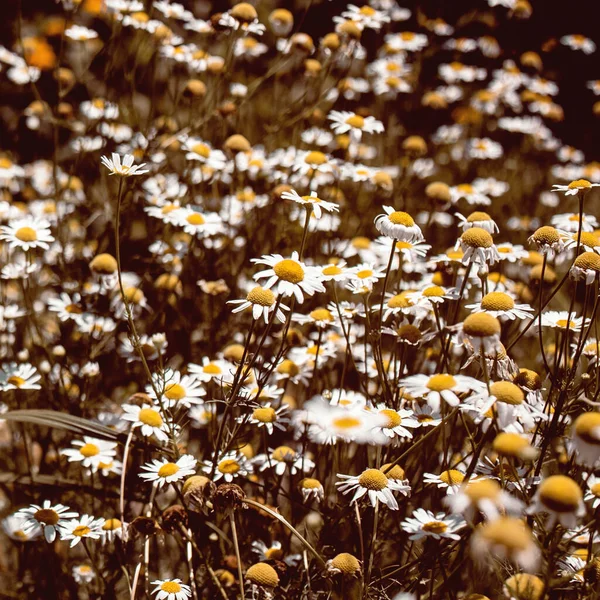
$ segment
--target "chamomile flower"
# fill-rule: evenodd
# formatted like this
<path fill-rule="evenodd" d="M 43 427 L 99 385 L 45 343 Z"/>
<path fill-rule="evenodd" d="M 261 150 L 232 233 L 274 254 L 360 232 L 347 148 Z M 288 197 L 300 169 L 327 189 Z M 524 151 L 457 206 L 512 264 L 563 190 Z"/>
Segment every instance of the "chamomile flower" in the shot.
<path fill-rule="evenodd" d="M 246 477 L 251 470 L 251 466 L 245 456 L 239 452 L 232 451 L 223 455 L 217 460 L 214 475 L 214 482 L 223 479 L 228 483 L 232 482 L 237 477 Z M 206 473 L 211 473 L 213 467 L 212 463 L 207 463 L 202 466 L 202 471 Z"/>
<path fill-rule="evenodd" d="M 349 132 L 355 132 L 360 136 L 363 132 L 370 133 L 380 133 L 384 131 L 383 124 L 372 116 L 363 117 L 352 112 L 346 111 L 334 111 L 330 112 L 328 117 L 332 122 L 332 129 L 337 135 Z"/>
<path fill-rule="evenodd" d="M 579 518 L 585 514 L 585 507 L 583 501 L 583 492 L 577 483 L 570 477 L 563 475 L 552 475 L 542 480 L 534 496 L 532 505 L 528 509 L 528 514 L 535 514 L 539 512 L 547 512 L 550 516 L 546 527 L 551 527 L 557 522 L 566 528 L 571 529 L 575 528 Z"/>
<path fill-rule="evenodd" d="M 144 403 L 141 407 L 137 405 L 123 404 L 122 407 L 125 413 L 122 418 L 127 421 L 132 421 L 132 429 L 140 428 L 141 434 L 146 437 L 150 437 L 154 435 L 158 441 L 168 441 L 169 437 L 168 434 L 170 430 L 168 423 L 162 417 L 158 406 Z"/>
<path fill-rule="evenodd" d="M 411 410 L 403 409 L 395 410 L 387 407 L 383 404 L 379 404 L 376 408 L 377 413 L 382 417 L 382 424 L 380 428 L 382 433 L 391 440 L 396 440 L 404 438 L 412 439 L 412 433 L 410 429 L 418 427 L 418 423 L 413 417 Z M 388 422 L 383 422 L 384 417 Z M 379 429 L 375 427 L 375 432 Z"/>
<path fill-rule="evenodd" d="M 56 534 L 62 522 L 68 519 L 77 517 L 78 513 L 73 511 L 69 511 L 69 507 L 61 504 L 52 505 L 50 500 L 45 500 L 42 506 L 33 504 L 29 507 L 21 509 L 15 515 L 23 519 L 21 525 L 23 534 L 28 537 L 38 536 L 43 533 L 44 537 L 48 543 L 52 543 L 56 539 Z"/>
<path fill-rule="evenodd" d="M 600 183 L 592 183 L 585 179 L 580 179 L 572 181 L 567 185 L 563 185 L 555 184 L 551 187 L 553 192 L 563 192 L 567 195 L 575 195 L 580 192 L 586 192 L 595 187 L 600 187 Z"/>
<path fill-rule="evenodd" d="M 94 438 L 85 435 L 82 440 L 77 440 L 71 443 L 76 448 L 64 449 L 60 453 L 67 456 L 69 462 L 81 462 L 83 467 L 90 468 L 93 472 L 97 471 L 101 463 L 110 463 L 116 455 L 117 443 Z"/>
<path fill-rule="evenodd" d="M 493 238 L 487 230 L 480 227 L 472 227 L 465 230 L 458 240 L 455 246 L 455 251 L 460 247 L 463 252 L 462 262 L 466 265 L 472 262 L 484 265 L 486 264 L 493 265 L 499 258 L 498 252 L 493 242 Z"/>
<path fill-rule="evenodd" d="M 299 483 L 299 487 L 303 497 L 303 502 L 308 502 L 309 500 L 313 500 L 319 502 L 324 499 L 324 489 L 322 483 L 318 480 L 314 478 L 303 478 Z"/>
<path fill-rule="evenodd" d="M 104 536 L 103 526 L 105 522 L 105 518 L 95 518 L 90 515 L 84 514 L 79 517 L 63 523 L 59 525 L 61 540 L 71 540 L 70 548 L 74 548 L 83 538 L 88 538 L 97 540 Z"/>
<path fill-rule="evenodd" d="M 29 217 L 9 221 L 8 225 L 0 226 L 0 241 L 6 241 L 11 248 L 19 248 L 26 252 L 38 248 L 48 250 L 55 238 L 51 235 L 50 228 L 50 223 L 46 220 Z"/>
<path fill-rule="evenodd" d="M 142 175 L 150 171 L 147 169 L 143 169 L 146 163 L 133 166 L 134 156 L 130 154 L 125 154 L 121 163 L 121 156 L 116 153 L 112 153 L 112 159 L 102 155 L 101 160 L 102 164 L 109 169 L 111 175 L 115 174 L 124 177 L 139 175 Z"/>
<path fill-rule="evenodd" d="M 541 318 L 541 326 L 553 328 L 576 333 L 580 332 L 584 322 L 583 317 L 578 317 L 566 311 L 547 311 L 542 313 Z M 589 325 L 589 319 L 586 319 L 585 326 Z"/>
<path fill-rule="evenodd" d="M 484 312 L 501 319 L 504 318 L 509 320 L 522 319 L 529 319 L 533 318 L 534 309 L 527 304 L 517 304 L 512 296 L 507 293 L 497 291 L 493 291 L 483 296 L 480 302 L 467 305 L 464 307 L 475 312 Z"/>
<path fill-rule="evenodd" d="M 269 448 L 268 453 L 258 455 L 251 461 L 258 466 L 258 468 L 261 472 L 272 468 L 278 476 L 282 476 L 286 471 L 293 475 L 299 472 L 309 472 L 313 470 L 315 466 L 314 462 L 308 457 L 288 446 L 280 446 L 274 449 Z"/>
<path fill-rule="evenodd" d="M 154 386 L 146 385 L 146 391 L 151 398 L 162 403 L 168 408 L 172 408 L 176 406 L 184 406 L 187 408 L 194 404 L 203 403 L 202 397 L 206 395 L 206 391 L 202 386 L 202 382 L 194 375 L 182 375 L 180 371 L 168 369 L 163 373 L 153 375 Z M 160 398 L 156 398 L 155 387 L 160 395 Z"/>
<path fill-rule="evenodd" d="M 586 483 L 587 490 L 584 496 L 584 500 L 587 502 L 592 502 L 592 508 L 595 509 L 600 505 L 600 477 L 594 476 L 596 475 L 592 475 L 587 478 Z"/>
<path fill-rule="evenodd" d="M 286 296 L 294 296 L 299 304 L 304 301 L 304 294 L 311 296 L 318 292 L 324 292 L 325 288 L 322 283 L 320 274 L 315 267 L 309 267 L 299 260 L 298 252 L 294 251 L 289 259 L 277 254 L 267 255 L 257 259 L 251 259 L 255 264 L 264 265 L 270 267 L 253 275 L 255 280 L 267 279 L 264 288 L 269 289 L 276 287 L 277 293 Z"/>
<path fill-rule="evenodd" d="M 447 515 L 441 512 L 436 514 L 430 511 L 420 508 L 413 510 L 412 516 L 402 521 L 400 525 L 403 530 L 411 534 L 409 538 L 412 541 L 416 541 L 430 537 L 437 540 L 444 539 L 460 540 L 460 535 L 456 532 L 466 526 L 466 522 L 459 515 Z"/>
<path fill-rule="evenodd" d="M 423 480 L 426 485 L 429 484 L 435 485 L 440 489 L 445 489 L 447 494 L 453 494 L 459 491 L 464 481 L 465 473 L 457 469 L 448 469 L 443 471 L 438 475 L 431 473 L 424 473 Z"/>
<path fill-rule="evenodd" d="M 151 583 L 157 587 L 152 592 L 152 594 L 156 594 L 156 600 L 185 600 L 193 595 L 190 586 L 183 584 L 181 579 L 168 579 L 166 580 L 156 580 Z"/>
<path fill-rule="evenodd" d="M 264 427 L 269 434 L 273 434 L 274 428 L 285 431 L 290 419 L 285 416 L 289 409 L 285 404 L 276 409 L 272 407 L 270 401 L 264 405 L 260 405 L 253 409 L 250 419 L 244 416 L 238 417 L 238 422 L 246 423 L 260 427 Z"/>
<path fill-rule="evenodd" d="M 39 383 L 41 376 L 33 365 L 26 363 L 19 364 L 15 363 L 6 363 L 1 366 L 0 375 L 0 390 L 6 391 L 13 390 L 40 390 L 41 386 Z"/>
<path fill-rule="evenodd" d="M 141 468 L 144 472 L 139 474 L 139 477 L 147 481 L 152 482 L 159 488 L 163 487 L 164 485 L 179 481 L 188 476 L 195 474 L 197 462 L 193 456 L 189 455 L 183 455 L 174 463 L 165 459 L 161 460 L 155 459 L 150 463 L 144 464 Z"/>
<path fill-rule="evenodd" d="M 318 197 L 316 191 L 311 191 L 310 195 L 305 196 L 301 196 L 294 190 L 282 192 L 281 198 L 289 200 L 306 207 L 307 209 L 311 209 L 314 215 L 318 220 L 322 215 L 322 211 L 331 212 L 335 212 L 339 211 L 339 205 L 332 202 L 326 201 Z"/>
<path fill-rule="evenodd" d="M 375 220 L 375 225 L 378 231 L 384 235 L 397 241 L 418 242 L 423 239 L 423 235 L 419 227 L 408 213 L 401 211 L 396 211 L 392 206 L 383 206 L 385 213 L 378 216 Z"/>
<path fill-rule="evenodd" d="M 416 398 L 424 398 L 432 410 L 436 412 L 439 411 L 442 400 L 451 406 L 457 406 L 460 402 L 460 395 L 466 395 L 475 391 L 481 391 L 485 388 L 485 384 L 471 377 L 460 375 L 452 375 L 445 373 L 441 373 L 430 376 L 419 374 L 410 376 L 400 381 L 399 385 L 404 388 L 405 392 Z"/>
<path fill-rule="evenodd" d="M 359 476 L 354 476 L 339 474 L 336 476 L 344 481 L 336 482 L 336 487 L 344 494 L 355 492 L 350 502 L 352 504 L 364 496 L 367 495 L 372 506 L 375 507 L 378 501 L 382 502 L 392 510 L 398 510 L 399 506 L 393 492 L 398 491 L 403 492 L 407 491 L 408 486 L 401 483 L 396 480 L 390 479 L 379 469 L 370 468 L 365 470 Z"/>
<path fill-rule="evenodd" d="M 578 462 L 591 467 L 595 465 L 600 458 L 600 412 L 585 412 L 578 416 L 573 423 L 572 440 L 573 447 L 577 455 Z"/>
<path fill-rule="evenodd" d="M 72 575 L 75 581 L 79 584 L 85 584 L 89 583 L 93 580 L 96 575 L 92 567 L 88 565 L 83 564 L 73 566 L 72 571 Z"/>
<path fill-rule="evenodd" d="M 287 306 L 278 301 L 272 290 L 258 286 L 254 286 L 248 293 L 245 299 L 241 299 L 228 301 L 228 304 L 238 305 L 232 311 L 234 314 L 250 308 L 252 309 L 252 315 L 254 320 L 258 320 L 262 317 L 265 323 L 268 323 L 271 313 L 277 308 L 275 315 L 278 320 L 283 323 L 286 319 L 283 310 L 290 310 Z"/>

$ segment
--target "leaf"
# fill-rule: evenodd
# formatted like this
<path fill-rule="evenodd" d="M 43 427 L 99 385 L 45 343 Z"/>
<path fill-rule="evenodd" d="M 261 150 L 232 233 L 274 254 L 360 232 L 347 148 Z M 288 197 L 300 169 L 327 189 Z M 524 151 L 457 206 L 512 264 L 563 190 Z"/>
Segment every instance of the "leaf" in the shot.
<path fill-rule="evenodd" d="M 0 419 L 20 422 L 61 429 L 80 435 L 88 435 L 100 439 L 111 441 L 117 441 L 123 443 L 126 438 L 125 434 L 117 432 L 107 427 L 89 420 L 52 410 L 23 409 L 8 412 L 0 415 Z"/>

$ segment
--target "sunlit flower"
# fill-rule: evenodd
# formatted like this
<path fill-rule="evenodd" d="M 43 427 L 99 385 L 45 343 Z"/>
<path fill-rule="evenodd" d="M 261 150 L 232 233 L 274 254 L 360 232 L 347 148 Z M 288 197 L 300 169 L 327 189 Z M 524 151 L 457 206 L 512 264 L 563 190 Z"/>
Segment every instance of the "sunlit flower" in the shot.
<path fill-rule="evenodd" d="M 312 191 L 310 195 L 306 196 L 301 196 L 294 190 L 282 192 L 281 198 L 291 200 L 299 204 L 311 209 L 314 215 L 318 220 L 321 216 L 323 210 L 327 212 L 337 212 L 340 205 L 320 199 L 315 191 Z"/>
<path fill-rule="evenodd" d="M 83 538 L 88 538 L 97 540 L 104 536 L 103 526 L 105 522 L 105 518 L 95 518 L 90 515 L 84 514 L 77 518 L 59 524 L 60 534 L 61 540 L 71 540 L 70 548 L 74 548 Z"/>
<path fill-rule="evenodd" d="M 411 534 L 409 539 L 416 541 L 430 537 L 437 540 L 445 538 L 455 540 L 459 540 L 460 536 L 457 531 L 466 526 L 466 522 L 460 516 L 454 515 L 447 515 L 444 513 L 435 513 L 421 508 L 417 508 L 412 512 L 412 516 L 402 521 L 400 525 L 403 530 Z"/>
<path fill-rule="evenodd" d="M 0 227 L 0 240 L 7 242 L 11 248 L 19 248 L 26 252 L 36 248 L 49 249 L 50 243 L 54 242 L 54 238 L 51 234 L 49 227 L 50 223 L 45 220 L 36 219 L 31 217 L 27 217 L 10 221 L 9 224 Z"/>
<path fill-rule="evenodd" d="M 94 438 L 88 436 L 84 436 L 83 441 L 77 440 L 71 443 L 76 448 L 64 449 L 60 453 L 68 457 L 68 462 L 81 462 L 83 467 L 90 468 L 93 472 L 97 471 L 101 463 L 110 463 L 116 455 L 117 443 Z"/>
<path fill-rule="evenodd" d="M 417 242 L 423 240 L 423 235 L 419 227 L 408 213 L 401 211 L 396 211 L 392 206 L 383 206 L 385 213 L 378 216 L 375 220 L 375 226 L 379 232 L 388 237 L 398 241 Z"/>
<path fill-rule="evenodd" d="M 155 459 L 150 463 L 144 464 L 141 468 L 144 472 L 138 476 L 147 481 L 152 482 L 160 488 L 164 485 L 179 481 L 188 476 L 195 474 L 197 461 L 192 455 L 183 455 L 174 463 L 165 459 L 161 460 Z"/>
<path fill-rule="evenodd" d="M 191 589 L 188 585 L 183 584 L 181 579 L 169 579 L 165 580 L 156 580 L 152 582 L 152 585 L 156 585 L 156 589 L 152 590 L 152 594 L 156 594 L 156 600 L 185 600 L 193 595 Z"/>
<path fill-rule="evenodd" d="M 38 536 L 42 533 L 49 544 L 55 540 L 58 527 L 60 527 L 61 521 L 77 517 L 78 513 L 73 511 L 69 511 L 69 507 L 60 504 L 52 505 L 50 500 L 45 500 L 42 506 L 34 504 L 27 508 L 20 509 L 15 515 L 24 519 L 21 525 L 24 535 L 28 537 Z"/>
<path fill-rule="evenodd" d="M 144 170 L 145 163 L 133 166 L 134 156 L 130 154 L 126 154 L 125 153 L 122 164 L 120 155 L 116 153 L 112 153 L 112 159 L 102 155 L 101 160 L 102 164 L 110 170 L 110 175 L 116 174 L 125 177 L 137 175 L 142 175 L 149 172 L 149 170 Z"/>
<path fill-rule="evenodd" d="M 141 406 L 135 405 L 123 404 L 122 408 L 124 412 L 123 419 L 132 422 L 132 428 L 139 428 L 143 436 L 150 437 L 153 435 L 160 441 L 167 441 L 170 429 L 168 424 L 162 417 L 158 406 L 145 403 Z"/>
<path fill-rule="evenodd" d="M 398 491 L 402 493 L 406 493 L 410 491 L 409 487 L 395 480 L 389 479 L 381 470 L 372 468 L 367 469 L 357 476 L 353 476 L 341 474 L 337 474 L 337 477 L 344 480 L 336 483 L 336 487 L 344 494 L 355 492 L 350 503 L 354 503 L 365 495 L 367 495 L 372 506 L 375 507 L 378 501 L 382 502 L 392 510 L 398 510 L 398 504 L 393 492 Z"/>

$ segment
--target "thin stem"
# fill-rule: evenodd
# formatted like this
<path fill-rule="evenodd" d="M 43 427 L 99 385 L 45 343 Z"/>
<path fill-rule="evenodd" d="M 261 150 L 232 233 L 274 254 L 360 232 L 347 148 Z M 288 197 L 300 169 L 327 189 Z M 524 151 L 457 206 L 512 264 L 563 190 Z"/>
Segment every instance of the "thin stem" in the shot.
<path fill-rule="evenodd" d="M 245 600 L 244 581 L 243 576 L 243 572 L 240 553 L 236 526 L 234 512 L 232 511 L 229 516 L 235 553 L 236 557 L 237 567 L 241 599 Z"/>

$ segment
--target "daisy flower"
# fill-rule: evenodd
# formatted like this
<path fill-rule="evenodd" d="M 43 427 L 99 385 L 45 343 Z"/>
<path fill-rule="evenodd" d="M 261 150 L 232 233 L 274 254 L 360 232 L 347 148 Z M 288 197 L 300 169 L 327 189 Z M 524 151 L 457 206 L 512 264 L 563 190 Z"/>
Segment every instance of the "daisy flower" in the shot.
<path fill-rule="evenodd" d="M 352 504 L 367 494 L 372 507 L 375 507 L 378 501 L 382 502 L 392 510 L 398 510 L 399 507 L 393 493 L 395 491 L 406 492 L 410 487 L 396 480 L 390 479 L 379 469 L 367 469 L 357 476 L 353 476 L 340 474 L 336 476 L 344 481 L 336 482 L 336 487 L 344 494 L 355 492 L 350 504 Z"/>
<path fill-rule="evenodd" d="M 574 50 L 580 50 L 589 55 L 596 51 L 596 45 L 594 41 L 580 34 L 570 34 L 570 35 L 561 36 L 560 40 L 562 44 Z"/>
<path fill-rule="evenodd" d="M 585 412 L 578 416 L 573 423 L 572 444 L 578 458 L 578 462 L 591 467 L 595 465 L 600 458 L 600 412 L 593 411 L 591 412 Z"/>
<path fill-rule="evenodd" d="M 303 478 L 299 483 L 299 487 L 303 497 L 303 502 L 307 502 L 310 500 L 314 500 L 318 502 L 323 501 L 325 492 L 322 484 L 319 480 L 312 478 Z"/>
<path fill-rule="evenodd" d="M 580 229 L 580 217 L 578 213 L 566 213 L 564 214 L 553 215 L 551 219 L 551 225 L 560 230 L 575 233 Z M 591 232 L 598 228 L 598 220 L 594 215 L 586 214 L 584 213 L 581 218 L 581 232 Z"/>
<path fill-rule="evenodd" d="M 112 153 L 112 159 L 107 158 L 106 156 L 102 156 L 101 159 L 102 164 L 109 169 L 111 175 L 116 174 L 125 177 L 137 175 L 142 175 L 149 172 L 149 170 L 144 170 L 145 163 L 133 166 L 134 156 L 130 154 L 125 154 L 122 163 L 120 155 L 116 153 Z"/>
<path fill-rule="evenodd" d="M 583 317 L 577 317 L 567 311 L 547 311 L 541 314 L 541 323 L 542 327 L 546 327 L 555 328 L 577 333 L 581 331 L 582 326 L 584 326 Z M 584 322 L 586 327 L 589 323 L 590 319 L 589 318 Z"/>
<path fill-rule="evenodd" d="M 66 522 L 59 525 L 61 540 L 71 540 L 70 548 L 74 547 L 84 538 L 99 539 L 104 536 L 103 526 L 105 522 L 105 518 L 95 518 L 90 515 L 84 514 L 77 518 Z"/>
<path fill-rule="evenodd" d="M 48 543 L 52 543 L 56 537 L 57 530 L 63 520 L 77 517 L 79 513 L 69 511 L 69 507 L 59 504 L 52 506 L 50 500 L 45 500 L 42 506 L 33 504 L 29 507 L 21 509 L 15 515 L 24 519 L 21 525 L 24 535 L 28 537 L 36 536 L 43 533 L 45 538 Z"/>
<path fill-rule="evenodd" d="M 207 383 L 213 379 L 221 381 L 226 376 L 230 374 L 231 364 L 224 360 L 211 360 L 207 357 L 203 357 L 201 365 L 190 363 L 188 366 L 188 372 L 202 382 Z"/>
<path fill-rule="evenodd" d="M 450 510 L 454 514 L 461 513 L 471 522 L 475 516 L 479 511 L 489 520 L 498 519 L 502 513 L 520 514 L 524 507 L 523 502 L 513 497 L 502 489 L 496 480 L 488 478 L 477 478 L 470 481 L 462 486 L 460 490 L 454 494 L 447 495 L 444 499 L 444 503 Z"/>
<path fill-rule="evenodd" d="M 383 404 L 376 406 L 376 412 L 387 422 L 382 422 L 381 428 L 375 428 L 375 430 L 380 429 L 385 436 L 392 440 L 396 440 L 399 438 L 405 438 L 412 439 L 412 433 L 408 428 L 414 428 L 418 427 L 418 422 L 413 418 L 413 414 L 411 410 L 403 409 L 396 410 L 388 408 Z"/>
<path fill-rule="evenodd" d="M 195 474 L 197 461 L 192 455 L 183 455 L 178 459 L 176 463 L 170 462 L 165 459 L 161 460 L 155 459 L 150 463 L 142 465 L 141 469 L 147 472 L 138 474 L 143 480 L 154 482 L 154 484 L 160 488 L 164 485 L 179 481 L 186 477 Z"/>
<path fill-rule="evenodd" d="M 231 483 L 235 477 L 246 477 L 249 473 L 251 468 L 245 456 L 239 452 L 233 451 L 223 455 L 218 459 L 213 480 L 217 481 L 222 478 L 228 483 Z M 202 467 L 203 472 L 210 474 L 213 468 L 212 463 L 205 463 Z"/>
<path fill-rule="evenodd" d="M 600 477 L 594 476 L 596 475 L 591 475 L 586 481 L 586 485 L 588 489 L 585 494 L 584 499 L 586 501 L 592 501 L 592 508 L 595 509 L 600 505 Z"/>
<path fill-rule="evenodd" d="M 183 584 L 181 579 L 175 579 L 169 580 L 156 580 L 152 582 L 152 585 L 156 585 L 156 587 L 152 592 L 152 594 L 157 594 L 156 600 L 185 600 L 192 596 L 191 588 L 187 585 Z"/>
<path fill-rule="evenodd" d="M 567 185 L 553 184 L 551 192 L 563 192 L 567 195 L 576 195 L 581 191 L 586 192 L 595 187 L 600 187 L 600 183 L 592 183 L 585 179 L 581 179 L 572 181 Z"/>
<path fill-rule="evenodd" d="M 495 246 L 491 234 L 486 230 L 480 227 L 472 227 L 463 232 L 463 233 L 457 241 L 455 246 L 455 250 L 462 249 L 463 253 L 462 261 L 464 265 L 468 265 L 470 262 L 493 265 L 499 259 L 499 255 Z"/>
<path fill-rule="evenodd" d="M 72 575 L 77 584 L 86 584 L 91 582 L 95 578 L 95 573 L 91 566 L 84 564 L 73 566 L 72 571 Z"/>
<path fill-rule="evenodd" d="M 0 390 L 6 391 L 13 390 L 38 390 L 42 388 L 39 383 L 41 376 L 33 365 L 26 363 L 18 364 L 13 362 L 1 365 L 0 378 Z"/>
<path fill-rule="evenodd" d="M 132 429 L 140 428 L 142 435 L 150 438 L 153 434 L 160 441 L 166 442 L 169 438 L 168 434 L 170 430 L 168 424 L 163 419 L 157 406 L 144 403 L 141 407 L 136 405 L 124 404 L 121 406 L 125 413 L 122 417 L 124 420 L 132 422 Z"/>
<path fill-rule="evenodd" d="M 462 517 L 455 515 L 447 515 L 441 512 L 436 514 L 428 510 L 418 508 L 413 511 L 412 516 L 402 521 L 400 525 L 403 530 L 411 534 L 409 538 L 412 541 L 417 541 L 429 537 L 438 540 L 444 538 L 456 540 L 460 540 L 460 535 L 455 532 L 467 525 Z"/>
<path fill-rule="evenodd" d="M 2 529 L 9 538 L 15 541 L 22 542 L 27 542 L 35 540 L 41 533 L 41 529 L 35 529 L 26 534 L 23 528 L 28 519 L 29 518 L 22 514 L 16 513 L 6 517 L 1 521 Z"/>
<path fill-rule="evenodd" d="M 20 248 L 26 252 L 32 249 L 39 248 L 47 250 L 51 247 L 48 245 L 56 240 L 50 233 L 50 223 L 45 220 L 28 217 L 23 218 L 10 221 L 8 225 L 0 227 L 0 241 L 4 241 L 8 243 L 11 248 Z"/>
<path fill-rule="evenodd" d="M 260 428 L 264 427 L 269 434 L 273 434 L 274 428 L 284 431 L 290 420 L 284 416 L 288 412 L 288 408 L 285 404 L 276 409 L 272 407 L 270 401 L 267 404 L 255 407 L 249 419 L 245 416 L 238 417 L 238 422 L 246 423 L 254 425 Z"/>
<path fill-rule="evenodd" d="M 328 118 L 332 121 L 332 129 L 337 135 L 349 132 L 354 132 L 360 135 L 364 132 L 369 133 L 380 133 L 384 131 L 384 125 L 372 116 L 363 117 L 352 112 L 348 111 L 334 111 L 329 112 Z"/>
<path fill-rule="evenodd" d="M 293 475 L 301 471 L 306 472 L 313 470 L 315 466 L 314 462 L 304 455 L 288 446 L 280 446 L 274 449 L 269 448 L 268 454 L 260 454 L 255 457 L 252 462 L 256 464 L 261 472 L 269 468 L 273 469 L 277 475 L 281 477 L 287 470 Z"/>
<path fill-rule="evenodd" d="M 160 402 L 165 404 L 166 407 L 171 408 L 178 406 L 184 406 L 188 408 L 193 404 L 197 404 L 203 402 L 202 397 L 206 395 L 206 391 L 202 386 L 202 382 L 195 375 L 183 375 L 178 371 L 167 369 L 163 374 L 154 374 L 153 378 L 154 382 L 154 386 L 146 385 L 146 391 L 151 398 L 158 401 L 154 389 L 156 388 L 161 395 Z"/>
<path fill-rule="evenodd" d="M 282 310 L 289 310 L 289 307 L 277 301 L 275 294 L 269 289 L 260 286 L 256 286 L 249 291 L 245 299 L 232 300 L 227 302 L 229 304 L 238 305 L 231 311 L 235 314 L 251 307 L 253 319 L 257 320 L 262 317 L 265 323 L 268 323 L 270 314 L 277 308 L 275 315 L 278 320 L 283 323 L 286 318 Z"/>
<path fill-rule="evenodd" d="M 291 200 L 312 210 L 312 212 L 317 219 L 321 218 L 323 210 L 329 212 L 339 212 L 339 205 L 334 203 L 323 200 L 318 197 L 316 191 L 311 191 L 311 194 L 307 196 L 301 196 L 294 190 L 282 192 L 281 198 L 284 199 Z"/>
<path fill-rule="evenodd" d="M 557 522 L 567 529 L 572 529 L 576 527 L 579 518 L 585 514 L 585 507 L 583 501 L 583 492 L 577 483 L 570 477 L 563 475 L 553 475 L 542 480 L 533 498 L 532 505 L 527 509 L 528 514 L 536 514 L 541 511 L 549 514 L 550 518 L 546 526 L 550 528 Z"/>
<path fill-rule="evenodd" d="M 383 206 L 385 213 L 376 217 L 375 221 L 375 225 L 378 231 L 382 234 L 397 241 L 416 242 L 423 240 L 423 235 L 419 227 L 408 213 L 401 211 L 396 211 L 392 206 Z"/>
<path fill-rule="evenodd" d="M 474 312 L 485 312 L 497 318 L 505 318 L 509 320 L 521 319 L 532 319 L 534 310 L 529 304 L 517 304 L 513 298 L 508 294 L 503 292 L 495 291 L 487 294 L 478 302 L 464 306 Z"/>
<path fill-rule="evenodd" d="M 424 398 L 431 409 L 436 412 L 440 409 L 441 399 L 451 406 L 457 406 L 460 402 L 459 394 L 466 394 L 476 391 L 483 391 L 485 384 L 471 377 L 460 375 L 453 375 L 441 373 L 430 376 L 423 374 L 412 375 L 400 381 L 399 385 L 404 388 L 405 392 L 416 398 Z"/>
<path fill-rule="evenodd" d="M 423 478 L 424 484 L 430 484 L 435 485 L 440 489 L 445 489 L 447 494 L 453 494 L 459 491 L 464 481 L 465 475 L 462 471 L 455 469 L 449 469 L 442 472 L 438 475 L 431 473 L 424 473 Z"/>
<path fill-rule="evenodd" d="M 325 292 L 319 271 L 313 267 L 309 267 L 299 260 L 299 252 L 293 251 L 291 258 L 285 258 L 278 254 L 266 255 L 258 259 L 251 259 L 254 263 L 268 266 L 269 268 L 255 274 L 254 279 L 258 281 L 267 278 L 264 288 L 269 289 L 276 286 L 277 293 L 286 296 L 294 295 L 298 303 L 303 303 L 305 293 L 311 297 L 316 292 Z"/>
<path fill-rule="evenodd" d="M 64 449 L 60 453 L 67 456 L 69 462 L 81 462 L 82 466 L 91 469 L 94 473 L 98 470 L 100 463 L 111 463 L 116 454 L 117 443 L 94 438 L 92 437 L 84 436 L 83 441 L 77 440 L 71 443 L 77 448 Z"/>

